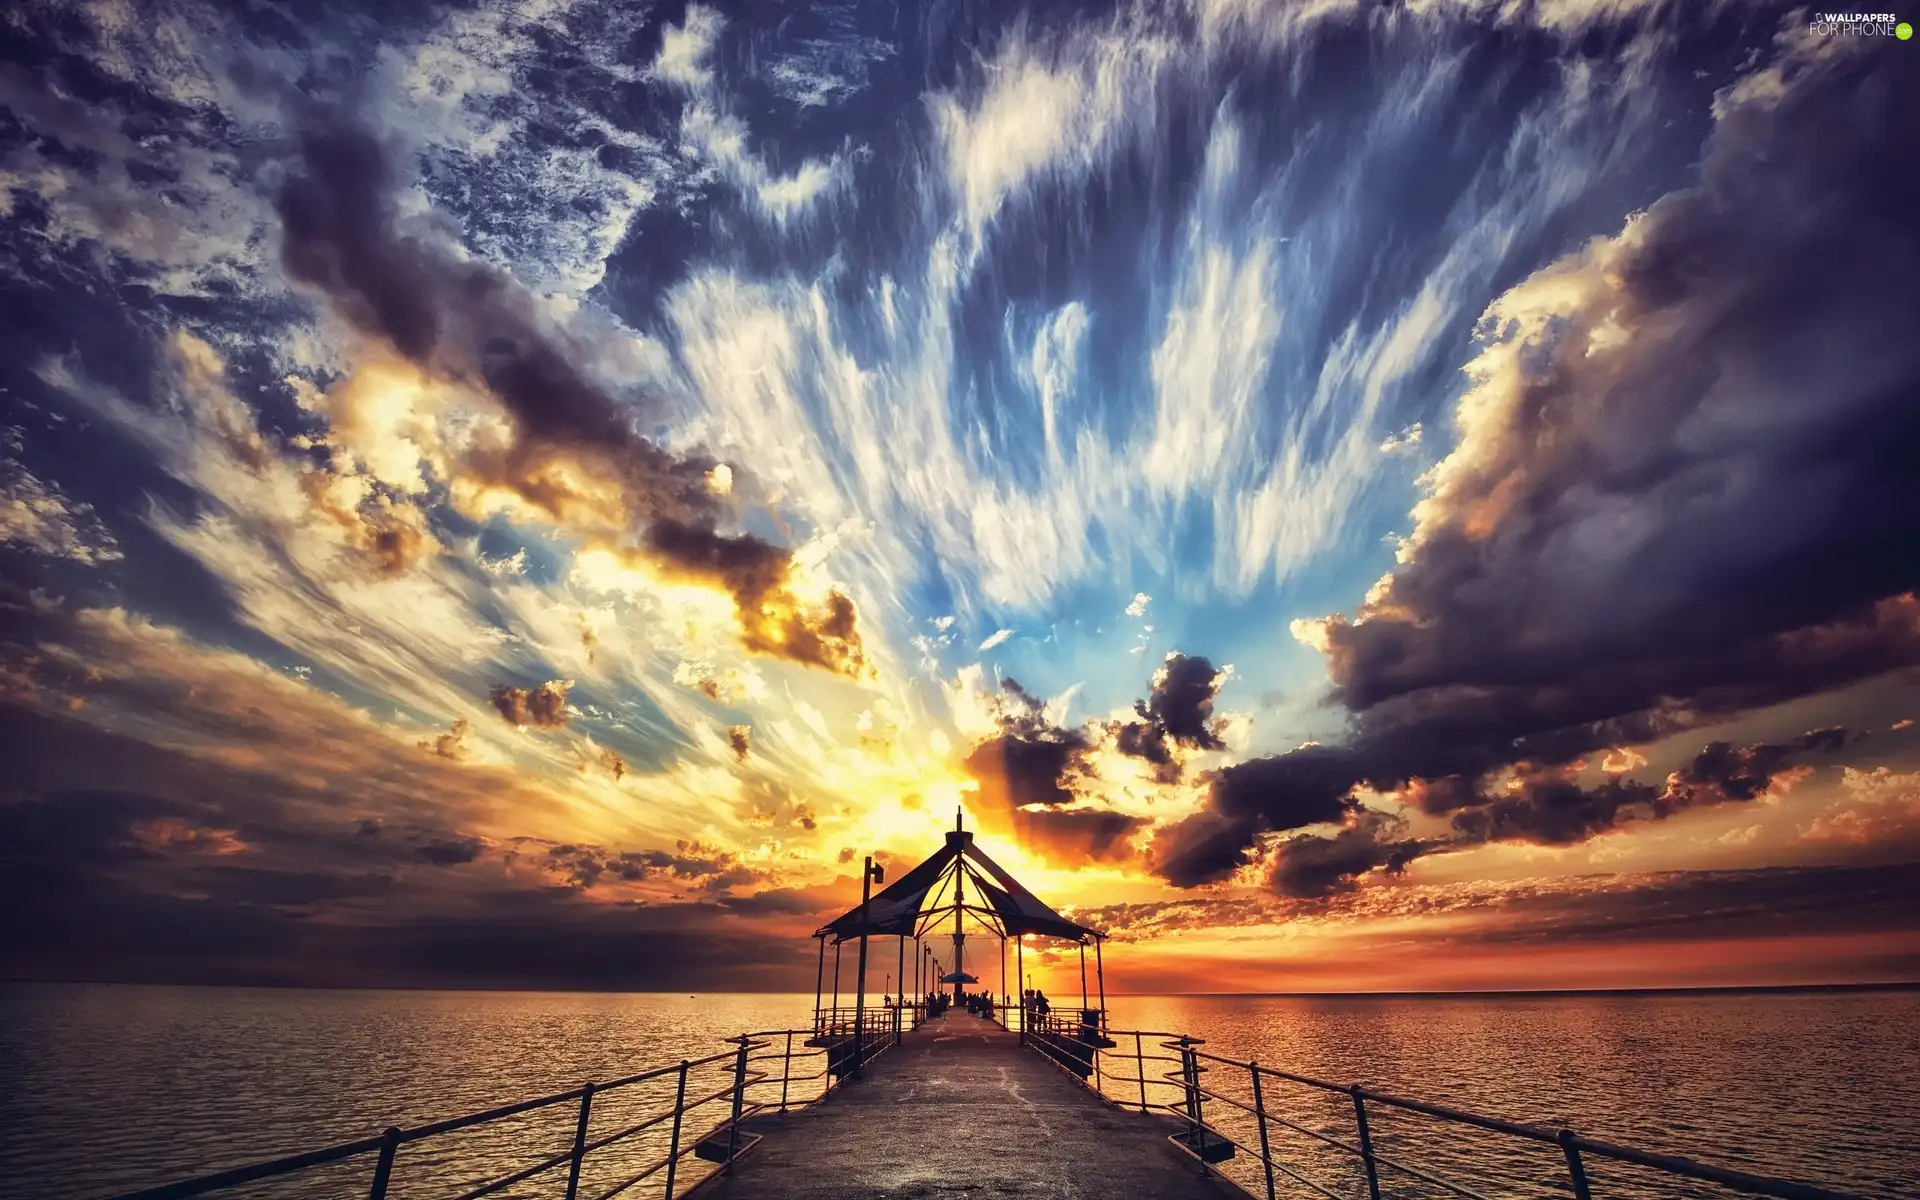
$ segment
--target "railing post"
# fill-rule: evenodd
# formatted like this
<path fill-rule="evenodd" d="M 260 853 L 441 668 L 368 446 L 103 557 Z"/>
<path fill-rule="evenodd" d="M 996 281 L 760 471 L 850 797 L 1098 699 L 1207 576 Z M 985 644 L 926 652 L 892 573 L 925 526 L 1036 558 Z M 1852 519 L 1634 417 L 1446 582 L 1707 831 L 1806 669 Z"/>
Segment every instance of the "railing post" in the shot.
<path fill-rule="evenodd" d="M 1203 1123 L 1197 1058 L 1188 1035 L 1182 1035 L 1180 1042 L 1180 1051 L 1185 1094 L 1193 1146 L 1199 1148 Z"/>
<path fill-rule="evenodd" d="M 1148 1107 L 1147 1088 L 1144 1073 L 1143 1035 L 1140 1031 L 1134 1031 L 1136 1042 L 1136 1064 L 1139 1083 L 1141 1110 L 1143 1114 L 1149 1111 Z"/>
<path fill-rule="evenodd" d="M 671 1128 L 669 1153 L 666 1168 L 664 1197 L 668 1200 L 673 1198 L 689 1064 L 688 1060 L 680 1060 L 677 1087 Z"/>
<path fill-rule="evenodd" d="M 1267 1120 L 1264 1110 L 1262 1089 L 1257 1061 L 1249 1061 L 1249 1067 L 1252 1084 L 1253 1105 L 1257 1120 L 1262 1162 L 1265 1174 L 1267 1200 L 1275 1200 L 1276 1195 L 1273 1165 L 1270 1148 Z"/>
<path fill-rule="evenodd" d="M 590 1080 L 584 1087 L 569 1171 L 566 1200 L 576 1200 L 580 1175 L 584 1157 L 594 1086 Z"/>
<path fill-rule="evenodd" d="M 1349 1090 L 1355 1110 L 1359 1141 L 1368 1187 L 1369 1200 L 1380 1200 L 1380 1193 L 1377 1168 L 1371 1142 L 1368 1119 L 1364 1104 L 1364 1092 L 1360 1085 L 1354 1083 Z"/>
<path fill-rule="evenodd" d="M 781 1095 L 780 1108 L 783 1113 L 788 1105 L 788 1092 L 791 1075 L 791 1052 L 792 1030 L 785 1032 L 785 1046 L 783 1060 L 782 1090 Z"/>
<path fill-rule="evenodd" d="M 732 1117 L 729 1127 L 727 1166 L 728 1171 L 737 1152 L 739 1136 L 739 1125 L 743 1106 L 749 1050 L 751 1039 L 742 1034 L 735 1066 L 735 1082 L 732 1106 Z"/>
<path fill-rule="evenodd" d="M 1564 1128 L 1558 1132 L 1557 1139 L 1563 1150 L 1567 1163 L 1573 1190 L 1576 1200 L 1591 1200 L 1590 1190 L 1582 1159 L 1577 1145 L 1575 1132 Z"/>
<path fill-rule="evenodd" d="M 390 1127 L 385 1130 L 369 1193 L 369 1200 L 385 1200 L 392 1170 L 402 1132 L 398 1127 Z"/>

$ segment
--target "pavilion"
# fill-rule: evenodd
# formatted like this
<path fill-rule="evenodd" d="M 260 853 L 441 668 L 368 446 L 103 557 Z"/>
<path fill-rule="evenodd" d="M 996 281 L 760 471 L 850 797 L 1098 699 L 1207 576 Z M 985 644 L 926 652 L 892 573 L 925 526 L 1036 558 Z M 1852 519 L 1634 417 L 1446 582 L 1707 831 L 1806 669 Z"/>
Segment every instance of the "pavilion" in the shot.
<path fill-rule="evenodd" d="M 820 1013 L 838 1011 L 841 944 L 853 939 L 860 943 L 860 967 L 856 981 L 856 1029 L 864 1009 L 866 938 L 877 936 L 898 938 L 898 993 L 905 998 L 906 946 L 911 939 L 917 946 L 913 969 L 915 1005 L 930 992 L 932 983 L 952 984 L 954 1002 L 961 1001 L 963 984 L 978 980 L 965 972 L 965 951 L 969 928 L 999 940 L 1001 1004 L 1013 1003 L 1006 977 L 1006 941 L 1015 939 L 1017 984 L 1024 980 L 1024 943 L 1027 936 L 1041 936 L 1079 945 L 1083 1020 L 1097 1028 L 1106 1023 L 1102 944 L 1108 935 L 1060 916 L 978 848 L 959 812 L 940 849 L 894 882 L 813 933 L 821 941 L 816 981 L 816 1028 L 820 1028 Z M 825 950 L 830 939 L 835 949 L 831 1006 L 823 1010 L 820 1003 L 825 985 Z M 1098 1009 L 1093 1008 L 1088 990 L 1085 948 L 1094 946 Z M 941 965 L 927 939 L 942 936 L 952 938 L 952 962 Z M 867 858 L 862 891 L 880 879 L 880 870 Z"/>

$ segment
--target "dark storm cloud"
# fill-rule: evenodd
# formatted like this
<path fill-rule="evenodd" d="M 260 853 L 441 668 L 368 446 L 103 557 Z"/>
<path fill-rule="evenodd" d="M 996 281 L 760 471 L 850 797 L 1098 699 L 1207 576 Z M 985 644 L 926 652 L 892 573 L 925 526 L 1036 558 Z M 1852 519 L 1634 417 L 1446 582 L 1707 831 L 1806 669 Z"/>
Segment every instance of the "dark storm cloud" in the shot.
<path fill-rule="evenodd" d="M 415 855 L 427 862 L 440 866 L 454 866 L 475 862 L 484 848 L 484 843 L 474 838 L 431 841 L 416 848 Z"/>
<path fill-rule="evenodd" d="M 1436 842 L 1405 838 L 1405 823 L 1377 812 L 1364 811 L 1350 825 L 1329 838 L 1304 833 L 1284 839 L 1275 846 L 1272 867 L 1268 877 L 1269 886 L 1278 895 L 1296 898 L 1316 898 L 1352 888 L 1357 877 L 1377 869 L 1396 875 L 1415 858 L 1433 848 Z"/>
<path fill-rule="evenodd" d="M 1591 788 L 1562 777 L 1521 772 L 1514 789 L 1455 812 L 1451 823 L 1462 837 L 1472 840 L 1509 840 L 1568 846 L 1615 828 L 1628 818 L 1659 819 L 1694 808 L 1753 800 L 1766 791 L 1778 774 L 1814 753 L 1830 754 L 1846 744 L 1845 730 L 1830 728 L 1810 732 L 1787 742 L 1736 747 L 1726 742 L 1711 742 L 1685 766 L 1672 774 L 1663 786 L 1653 786 L 1626 779 L 1611 779 Z"/>
<path fill-rule="evenodd" d="M 1572 880 L 1563 888 L 1544 888 L 1510 898 L 1504 905 L 1509 918 L 1464 935 L 1467 940 L 1488 943 L 1539 941 L 1552 944 L 1775 936 L 1912 930 L 1920 926 L 1920 872 L 1913 863 L 1896 865 L 1768 868 L 1755 870 L 1674 872 L 1648 876 Z"/>
<path fill-rule="evenodd" d="M 1011 815 L 1011 824 L 1016 838 L 1023 847 L 1057 863 L 1120 862 L 1132 860 L 1138 853 L 1133 838 L 1150 823 L 1147 819 L 1105 809 L 1089 808 L 1038 808 L 1015 810 Z"/>
<path fill-rule="evenodd" d="M 1324 896 L 1195 899 L 1121 904 L 1075 910 L 1073 915 L 1124 940 L 1152 938 L 1196 929 L 1273 925 L 1293 917 L 1383 918 L 1388 919 L 1473 915 L 1474 925 L 1445 939 L 1460 944 L 1542 943 L 1547 945 L 1903 931 L 1920 928 L 1920 874 L 1911 863 L 1583 876 L 1502 884 L 1478 882 L 1412 885 L 1394 889 L 1338 890 Z"/>
<path fill-rule="evenodd" d="M 339 317 L 430 373 L 483 389 L 498 400 L 513 420 L 512 443 L 469 452 L 459 467 L 486 484 L 508 488 L 561 521 L 585 521 L 612 549 L 730 592 L 739 613 L 743 643 L 755 651 L 857 677 L 867 672 L 853 601 L 834 590 L 820 606 L 803 603 L 792 591 L 792 552 L 752 536 L 719 533 L 724 510 L 709 474 L 717 464 L 706 457 L 673 455 L 636 431 L 633 413 L 585 368 L 592 351 L 541 319 L 532 295 L 499 269 L 453 254 L 441 229 L 404 223 L 395 204 L 399 181 L 391 152 L 372 133 L 334 114 L 309 114 L 297 166 L 278 193 L 283 265 L 293 279 L 323 293 Z M 617 491 L 617 512 L 607 513 L 603 496 L 582 494 L 577 479 L 582 472 Z"/>
<path fill-rule="evenodd" d="M 791 915 L 776 899 L 757 905 L 724 893 L 761 877 L 728 855 L 691 840 L 662 851 L 630 852 L 520 840 L 523 856 L 561 876 L 575 868 L 584 879 L 634 875 L 675 882 L 703 895 L 701 902 L 649 906 L 590 902 L 571 888 L 511 883 L 493 870 L 485 843 L 409 812 L 391 819 L 343 820 L 331 792 L 311 810 L 277 799 L 289 786 L 67 721 L 0 704 L 0 759 L 22 769 L 0 774 L 0 959 L 11 977 L 202 983 L 500 987 L 626 987 L 803 986 L 812 966 L 802 937 L 751 923 Z"/>
<path fill-rule="evenodd" d="M 1086 803 L 1074 787 L 1076 780 L 1093 772 L 1086 758 L 1096 742 L 1089 730 L 1063 728 L 1048 718 L 1044 703 L 1011 677 L 1002 682 L 996 717 L 1000 732 L 976 744 L 962 766 L 979 785 L 979 815 L 989 831 L 1010 833 L 1022 847 L 1057 863 L 1123 862 L 1138 856 L 1134 838 L 1150 821 Z"/>
<path fill-rule="evenodd" d="M 629 417 L 612 395 L 575 365 L 586 353 L 538 321 L 531 296 L 495 267 L 456 259 L 425 231 L 403 233 L 395 201 L 400 186 L 389 150 L 370 132 L 339 118 L 315 115 L 300 135 L 300 165 L 280 190 L 277 205 L 283 232 L 282 262 L 291 278 L 323 291 L 336 313 L 362 332 L 380 338 L 416 365 L 486 384 L 528 436 L 515 452 L 536 458 L 557 448 L 608 456 L 649 515 L 714 518 L 718 513 L 705 479 L 713 461 L 675 458 L 635 432 Z"/>
<path fill-rule="evenodd" d="M 1347 797 L 1362 776 L 1363 767 L 1353 753 L 1338 747 L 1310 746 L 1284 756 L 1253 760 L 1222 769 L 1211 775 L 1208 808 L 1157 832 L 1150 855 L 1153 868 L 1175 886 L 1185 887 L 1223 880 L 1251 861 L 1259 836 L 1342 819 L 1353 808 Z"/>
<path fill-rule="evenodd" d="M 750 752 L 751 744 L 751 727 L 744 725 L 734 725 L 729 728 L 728 741 L 737 761 L 745 761 Z"/>
<path fill-rule="evenodd" d="M 1812 731 L 1785 743 L 1761 743 L 1738 749 L 1724 740 L 1711 743 L 1672 779 L 1668 791 L 1689 797 L 1688 804 L 1711 803 L 1720 800 L 1746 801 L 1754 799 L 1771 785 L 1775 776 L 1809 751 L 1831 754 L 1847 745 L 1847 731 L 1842 727 L 1830 727 Z"/>
<path fill-rule="evenodd" d="M 1182 765 L 1175 757 L 1174 746 L 1203 751 L 1224 749 L 1213 714 L 1213 704 L 1225 675 L 1202 656 L 1170 655 L 1155 678 L 1149 698 L 1134 705 L 1141 720 L 1114 724 L 1115 747 L 1125 754 L 1153 763 L 1162 782 L 1178 782 Z"/>
<path fill-rule="evenodd" d="M 1226 877 L 1264 834 L 1325 818 L 1357 784 L 1391 791 L 1423 779 L 1429 811 L 1457 811 L 1456 825 L 1490 835 L 1572 841 L 1613 825 L 1627 809 L 1663 813 L 1755 792 L 1774 752 L 1715 751 L 1666 789 L 1621 782 L 1585 790 L 1540 775 L 1520 796 L 1480 802 L 1481 777 L 1520 762 L 1551 768 L 1609 746 L 1636 744 L 1920 663 L 1920 472 L 1920 288 L 1920 173 L 1888 165 L 1920 161 L 1920 130 L 1902 116 L 1920 106 L 1920 79 L 1892 49 L 1846 39 L 1787 39 L 1779 62 L 1720 95 L 1697 186 L 1664 196 L 1623 230 L 1542 271 L 1490 307 L 1454 453 L 1434 470 L 1402 562 L 1354 620 L 1337 617 L 1320 626 L 1336 697 L 1353 715 L 1349 740 L 1245 765 L 1258 788 L 1215 787 L 1208 811 L 1160 833 L 1152 853 L 1162 875 L 1183 886 Z"/>
<path fill-rule="evenodd" d="M 857 893 L 858 887 L 850 877 L 841 876 L 834 883 L 802 888 L 766 888 L 749 896 L 720 896 L 714 901 L 728 911 L 748 915 L 836 915 L 846 909 L 849 890 Z"/>
<path fill-rule="evenodd" d="M 569 719 L 566 709 L 570 681 L 556 680 L 544 683 L 532 689 L 507 685 L 497 685 L 490 690 L 489 701 L 505 720 L 517 726 L 533 726 L 543 728 L 556 728 L 566 725 Z"/>
<path fill-rule="evenodd" d="M 1047 718 L 1044 703 L 1024 689 L 1015 679 L 1009 678 L 1002 683 L 1002 702 L 998 717 L 1000 732 L 975 746 L 963 764 L 967 772 L 981 784 L 982 793 L 1009 809 L 1033 805 L 1069 805 L 1077 798 L 1064 780 L 1079 768 L 1094 742 L 1085 731 L 1056 726 Z"/>
<path fill-rule="evenodd" d="M 1633 820 L 1659 820 L 1693 808 L 1750 801 L 1763 794 L 1781 772 L 1816 754 L 1830 754 L 1848 744 L 1845 730 L 1825 727 L 1784 742 L 1737 747 L 1725 742 L 1711 742 L 1661 786 L 1618 777 L 1587 787 L 1557 769 L 1519 763 L 1510 782 L 1492 791 L 1465 775 L 1416 780 L 1402 798 L 1429 815 L 1452 815 L 1453 836 L 1445 839 L 1407 839 L 1403 822 L 1358 805 L 1348 793 L 1368 781 L 1364 762 L 1346 749 L 1318 746 L 1230 767 L 1213 775 L 1209 807 L 1156 833 L 1150 852 L 1152 868 L 1177 887 L 1221 881 L 1256 860 L 1263 836 L 1335 821 L 1345 826 L 1330 838 L 1304 832 L 1272 843 L 1267 883 L 1282 896 L 1323 896 L 1351 885 L 1354 878 L 1376 868 L 1395 874 L 1418 856 L 1450 847 L 1488 841 L 1522 841 L 1550 845 L 1573 845 Z"/>

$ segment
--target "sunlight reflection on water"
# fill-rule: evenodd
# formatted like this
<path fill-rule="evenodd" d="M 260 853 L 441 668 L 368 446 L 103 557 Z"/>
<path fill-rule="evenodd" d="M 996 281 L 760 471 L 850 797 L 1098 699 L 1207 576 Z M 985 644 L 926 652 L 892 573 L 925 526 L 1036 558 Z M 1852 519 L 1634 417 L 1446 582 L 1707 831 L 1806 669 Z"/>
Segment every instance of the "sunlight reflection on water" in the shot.
<path fill-rule="evenodd" d="M 743 1031 L 794 1027 L 807 1019 L 812 996 L 702 996 L 312 991 L 9 984 L 0 988 L 0 1062 L 11 1085 L 0 1093 L 0 1198 L 91 1197 L 489 1107 L 729 1049 L 721 1039 Z M 1190 1031 L 1227 1056 L 1458 1107 L 1759 1171 L 1808 1178 L 1873 1196 L 1920 1197 L 1919 992 L 1395 999 L 1113 997 L 1114 1027 Z M 1559 1153 L 1468 1130 L 1437 1137 L 1428 1118 L 1373 1112 L 1374 1132 L 1383 1150 L 1497 1196 L 1567 1195 Z M 578 1107 L 570 1103 L 403 1150 L 394 1178 L 395 1197 L 441 1196 L 567 1147 Z M 1267 1102 L 1302 1125 L 1345 1140 L 1353 1135 L 1351 1102 L 1342 1097 L 1268 1087 Z M 1301 1136 L 1274 1129 L 1274 1148 L 1304 1173 L 1346 1195 L 1361 1195 L 1353 1163 Z M 602 1188 L 660 1157 L 664 1127 L 589 1158 L 582 1194 Z M 595 1100 L 595 1137 L 638 1120 L 672 1093 L 671 1077 Z M 1711 1195 L 1634 1169 L 1594 1164 L 1595 1195 L 1624 1198 Z M 362 1195 L 371 1159 L 302 1176 L 297 1183 L 224 1195 Z M 564 1168 L 502 1195 L 554 1197 L 564 1188 Z M 1407 1198 L 1439 1194 L 1424 1183 L 1385 1175 L 1385 1193 Z M 723 1116 L 717 1104 L 688 1130 L 700 1133 Z M 1246 1085 L 1221 1073 L 1210 1081 L 1242 1096 Z M 1109 1091 L 1137 1099 L 1137 1085 L 1109 1083 Z M 706 1090 L 725 1085 L 717 1067 Z"/>

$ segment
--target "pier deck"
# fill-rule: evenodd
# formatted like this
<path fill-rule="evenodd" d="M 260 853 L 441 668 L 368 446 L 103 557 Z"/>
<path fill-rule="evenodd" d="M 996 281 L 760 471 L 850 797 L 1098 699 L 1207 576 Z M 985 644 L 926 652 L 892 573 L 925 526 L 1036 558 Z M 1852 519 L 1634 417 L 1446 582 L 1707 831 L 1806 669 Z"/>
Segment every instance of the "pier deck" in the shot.
<path fill-rule="evenodd" d="M 856 1198 L 897 1200 L 951 1195 L 1059 1198 L 1130 1197 L 1139 1200 L 1217 1200 L 1245 1195 L 1214 1178 L 1164 1140 L 1182 1127 L 1173 1119 L 1130 1113 L 1105 1104 L 1034 1051 L 1021 1049 L 1017 1035 L 957 1009 L 905 1036 L 900 1045 L 867 1065 L 864 1076 L 813 1107 L 748 1123 L 764 1140 L 735 1163 L 733 1174 L 713 1177 L 696 1194 L 704 1200 L 818 1200 Z"/>

